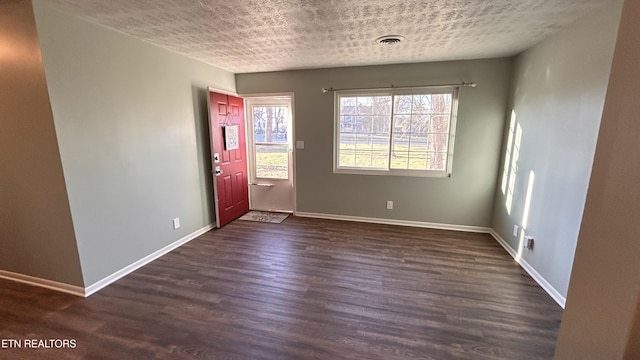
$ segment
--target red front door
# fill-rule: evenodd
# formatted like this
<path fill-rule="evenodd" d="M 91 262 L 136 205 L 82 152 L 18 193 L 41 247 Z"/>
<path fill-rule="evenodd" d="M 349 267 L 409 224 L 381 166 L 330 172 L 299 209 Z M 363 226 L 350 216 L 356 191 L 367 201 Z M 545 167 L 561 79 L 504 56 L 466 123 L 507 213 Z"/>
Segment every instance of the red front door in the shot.
<path fill-rule="evenodd" d="M 209 92 L 210 130 L 212 149 L 212 159 L 215 193 L 216 227 L 221 227 L 249 211 L 245 125 L 243 100 L 236 97 L 213 92 Z"/>

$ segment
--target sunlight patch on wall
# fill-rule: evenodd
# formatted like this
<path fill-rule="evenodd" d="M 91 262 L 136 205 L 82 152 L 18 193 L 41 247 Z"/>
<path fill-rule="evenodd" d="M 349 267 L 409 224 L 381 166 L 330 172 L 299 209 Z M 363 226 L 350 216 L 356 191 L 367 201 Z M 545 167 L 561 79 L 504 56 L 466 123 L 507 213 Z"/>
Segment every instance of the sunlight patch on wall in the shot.
<path fill-rule="evenodd" d="M 522 228 L 527 230 L 531 202 L 533 187 L 535 179 L 535 174 L 532 169 L 529 174 L 529 178 L 528 183 L 526 195 L 523 215 L 522 222 Z"/>
<path fill-rule="evenodd" d="M 515 140 L 514 138 L 513 148 L 512 152 L 508 178 L 508 184 L 505 205 L 507 209 L 508 214 L 511 214 L 514 193 L 516 181 L 517 173 L 518 159 L 519 161 L 520 146 L 522 138 L 522 129 L 520 124 L 516 123 Z"/>
<path fill-rule="evenodd" d="M 522 255 L 524 238 L 527 231 L 532 195 L 535 178 L 535 174 L 533 170 L 530 170 L 526 194 L 523 212 L 522 223 L 522 228 L 519 235 L 519 243 L 517 249 L 516 260 L 520 260 Z"/>
<path fill-rule="evenodd" d="M 513 144 L 514 132 L 515 126 L 516 114 L 514 110 L 512 110 L 511 115 L 507 144 L 506 148 L 505 159 L 503 169 L 503 174 L 502 178 L 501 189 L 504 196 L 506 193 L 506 189 L 509 172 L 512 151 L 513 149 Z"/>

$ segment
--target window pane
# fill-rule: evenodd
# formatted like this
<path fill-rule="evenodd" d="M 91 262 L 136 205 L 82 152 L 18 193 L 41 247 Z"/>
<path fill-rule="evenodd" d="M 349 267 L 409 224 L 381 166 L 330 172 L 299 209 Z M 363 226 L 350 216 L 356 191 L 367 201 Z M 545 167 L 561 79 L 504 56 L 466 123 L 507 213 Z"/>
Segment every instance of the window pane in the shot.
<path fill-rule="evenodd" d="M 356 161 L 356 157 L 355 148 L 354 148 L 350 150 L 340 150 L 339 166 L 344 167 L 355 167 Z"/>
<path fill-rule="evenodd" d="M 372 137 L 370 134 L 366 133 L 360 133 L 355 135 L 356 150 L 371 150 L 372 146 Z"/>
<path fill-rule="evenodd" d="M 391 169 L 404 169 L 427 170 L 427 158 L 426 146 L 412 143 L 414 141 L 405 143 L 401 142 L 394 144 L 394 149 L 392 154 Z"/>
<path fill-rule="evenodd" d="M 446 168 L 446 159 L 447 153 L 442 153 L 431 152 L 427 153 L 427 170 L 444 171 Z"/>
<path fill-rule="evenodd" d="M 394 113 L 397 114 L 409 114 L 411 113 L 412 103 L 412 96 L 410 95 L 397 95 L 393 98 L 395 99 L 394 106 Z"/>
<path fill-rule="evenodd" d="M 356 135 L 352 133 L 341 133 L 340 136 L 340 142 L 339 147 L 340 149 L 351 150 L 355 150 L 356 139 Z"/>
<path fill-rule="evenodd" d="M 428 134 L 428 150 L 436 152 L 447 152 L 447 146 L 448 134 L 444 133 L 440 133 L 436 134 Z"/>
<path fill-rule="evenodd" d="M 357 112 L 355 112 L 359 115 L 370 115 L 372 114 L 373 102 L 373 97 L 357 97 Z"/>
<path fill-rule="evenodd" d="M 371 152 L 367 150 L 356 150 L 356 160 L 355 158 L 356 163 L 356 167 L 364 167 L 368 168 L 372 167 L 372 163 Z"/>
<path fill-rule="evenodd" d="M 425 133 L 429 132 L 430 124 L 430 116 L 428 115 L 413 115 L 411 121 L 411 132 L 415 134 L 416 133 Z"/>
<path fill-rule="evenodd" d="M 452 94 L 435 94 L 431 96 L 432 110 L 432 121 L 431 132 L 449 132 L 449 123 L 451 114 L 452 98 Z"/>
<path fill-rule="evenodd" d="M 427 153 L 425 152 L 413 152 L 413 151 L 409 153 L 408 169 L 419 170 L 427 170 Z"/>
<path fill-rule="evenodd" d="M 355 127 L 354 131 L 361 134 L 364 133 L 369 134 L 371 131 L 372 116 L 364 116 L 360 115 L 355 117 Z"/>
<path fill-rule="evenodd" d="M 414 95 L 412 98 L 413 102 L 412 109 L 411 113 L 415 114 L 427 114 L 431 112 L 431 95 Z"/>
<path fill-rule="evenodd" d="M 387 169 L 389 161 L 389 148 L 388 143 L 382 144 L 384 145 L 378 144 L 374 144 L 373 148 L 372 157 L 372 167 L 382 169 Z"/>
<path fill-rule="evenodd" d="M 410 147 L 410 151 L 413 152 L 418 152 L 427 153 L 425 152 L 429 149 L 428 146 L 429 142 L 428 141 L 428 134 L 414 133 L 411 136 Z"/>
<path fill-rule="evenodd" d="M 430 170 L 445 170 L 446 166 L 448 136 L 452 98 L 452 94 L 417 94 L 396 96 L 394 102 L 396 106 L 393 117 L 393 149 L 391 165 L 391 169 Z"/>
<path fill-rule="evenodd" d="M 398 131 L 394 131 L 392 142 L 393 147 L 391 161 L 391 169 L 406 169 L 408 165 L 409 155 L 409 148 L 410 142 L 408 134 L 403 132 Z"/>
<path fill-rule="evenodd" d="M 406 169 L 408 165 L 409 155 L 408 151 L 399 151 L 394 149 L 393 153 L 392 151 L 391 162 L 391 168 L 394 169 Z"/>
<path fill-rule="evenodd" d="M 391 105 L 392 101 L 390 96 L 376 96 L 374 97 L 373 98 L 373 114 L 376 115 L 387 115 L 391 114 Z"/>
<path fill-rule="evenodd" d="M 264 145 L 256 144 L 256 177 L 263 178 L 288 179 L 288 145 Z"/>
<path fill-rule="evenodd" d="M 388 142 L 388 136 L 390 129 L 390 115 L 374 115 L 372 118 L 372 132 L 381 136 L 386 136 Z"/>
<path fill-rule="evenodd" d="M 356 98 L 354 97 L 344 97 L 340 98 L 340 114 L 343 115 L 354 115 L 356 112 Z"/>
<path fill-rule="evenodd" d="M 340 131 L 344 133 L 354 132 L 355 123 L 356 121 L 356 117 L 352 115 L 341 115 L 340 120 Z"/>
<path fill-rule="evenodd" d="M 372 96 L 340 97 L 340 127 L 338 151 L 338 166 L 343 167 L 387 169 L 389 156 L 389 135 L 391 124 L 391 111 L 392 97 L 386 96 Z"/>
<path fill-rule="evenodd" d="M 279 106 L 253 106 L 254 126 L 254 134 L 255 142 L 260 143 L 287 143 L 287 129 L 288 121 L 287 117 L 289 112 L 287 107 Z"/>
<path fill-rule="evenodd" d="M 336 161 L 338 167 L 375 170 L 388 170 L 445 171 L 447 167 L 452 108 L 455 92 L 440 94 L 430 94 L 426 88 L 409 94 L 391 95 L 370 96 L 364 95 L 338 96 L 340 109 L 335 124 L 339 128 Z"/>
<path fill-rule="evenodd" d="M 410 132 L 411 126 L 411 115 L 396 115 L 393 119 L 393 125 L 394 133 L 399 135 L 397 136 L 403 136 L 409 132 Z"/>
<path fill-rule="evenodd" d="M 445 133 L 449 132 L 449 124 L 450 114 L 434 114 L 431 116 L 432 120 L 430 124 L 430 132 Z"/>

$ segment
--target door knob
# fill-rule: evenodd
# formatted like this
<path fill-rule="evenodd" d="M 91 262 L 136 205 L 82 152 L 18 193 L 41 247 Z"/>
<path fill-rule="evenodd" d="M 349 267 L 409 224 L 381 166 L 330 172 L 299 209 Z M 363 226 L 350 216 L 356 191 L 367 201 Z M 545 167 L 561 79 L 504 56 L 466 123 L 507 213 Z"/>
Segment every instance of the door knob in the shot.
<path fill-rule="evenodd" d="M 219 166 L 216 166 L 214 170 L 215 175 L 218 176 L 222 174 L 223 174 L 223 172 Z"/>

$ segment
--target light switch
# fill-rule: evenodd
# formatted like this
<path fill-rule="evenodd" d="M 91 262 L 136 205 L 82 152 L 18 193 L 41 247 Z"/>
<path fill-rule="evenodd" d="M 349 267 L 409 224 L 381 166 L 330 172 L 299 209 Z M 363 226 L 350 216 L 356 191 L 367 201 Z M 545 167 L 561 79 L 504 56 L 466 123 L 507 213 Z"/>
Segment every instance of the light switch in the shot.
<path fill-rule="evenodd" d="M 305 145 L 304 146 L 304 141 L 296 141 L 296 149 L 304 149 Z"/>

